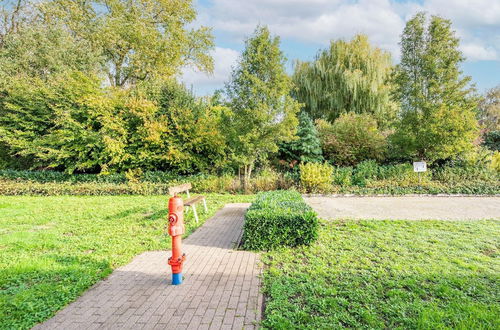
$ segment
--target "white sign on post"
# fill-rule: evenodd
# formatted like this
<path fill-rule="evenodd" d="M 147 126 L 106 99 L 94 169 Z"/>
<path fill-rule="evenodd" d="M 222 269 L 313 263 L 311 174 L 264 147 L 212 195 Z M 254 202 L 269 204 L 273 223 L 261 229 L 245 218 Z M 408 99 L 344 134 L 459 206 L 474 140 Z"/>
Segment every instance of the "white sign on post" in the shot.
<path fill-rule="evenodd" d="M 422 161 L 418 162 L 413 162 L 414 172 L 418 172 L 418 173 L 422 172 L 426 172 L 427 168 L 427 165 L 425 161 Z"/>

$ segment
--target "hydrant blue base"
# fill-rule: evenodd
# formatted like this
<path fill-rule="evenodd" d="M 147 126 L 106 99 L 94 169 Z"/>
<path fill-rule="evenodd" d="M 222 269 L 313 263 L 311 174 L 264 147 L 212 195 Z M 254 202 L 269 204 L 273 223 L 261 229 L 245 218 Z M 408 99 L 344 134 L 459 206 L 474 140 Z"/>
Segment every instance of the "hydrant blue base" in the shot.
<path fill-rule="evenodd" d="M 182 284 L 182 273 L 178 273 L 176 274 L 172 274 L 172 285 L 177 285 Z"/>

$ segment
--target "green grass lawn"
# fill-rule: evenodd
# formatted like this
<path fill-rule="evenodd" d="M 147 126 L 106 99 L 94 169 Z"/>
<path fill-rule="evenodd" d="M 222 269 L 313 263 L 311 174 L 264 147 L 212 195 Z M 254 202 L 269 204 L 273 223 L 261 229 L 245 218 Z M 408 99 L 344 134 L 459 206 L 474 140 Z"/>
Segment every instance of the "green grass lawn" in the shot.
<path fill-rule="evenodd" d="M 48 318 L 65 305 L 74 300 L 86 289 L 109 274 L 114 268 L 127 263 L 137 254 L 149 250 L 170 249 L 170 240 L 165 230 L 167 221 L 167 197 L 163 196 L 45 197 L 31 197 L 27 196 L 11 197 L 0 196 L 0 328 L 6 329 L 17 328 L 29 328 L 35 324 Z M 208 215 L 199 211 L 200 225 L 218 209 L 228 202 L 250 202 L 254 196 L 210 195 L 206 196 L 209 209 Z M 191 211 L 185 221 L 188 232 L 192 232 L 196 227 Z"/>
<path fill-rule="evenodd" d="M 459 222 L 428 221 L 322 221 L 319 241 L 310 247 L 283 250 L 267 253 L 262 258 L 269 268 L 265 271 L 264 282 L 267 297 L 264 326 L 268 328 L 279 329 L 299 328 L 303 329 L 360 328 L 442 329 L 446 328 L 469 329 L 500 329 L 500 221 Z"/>

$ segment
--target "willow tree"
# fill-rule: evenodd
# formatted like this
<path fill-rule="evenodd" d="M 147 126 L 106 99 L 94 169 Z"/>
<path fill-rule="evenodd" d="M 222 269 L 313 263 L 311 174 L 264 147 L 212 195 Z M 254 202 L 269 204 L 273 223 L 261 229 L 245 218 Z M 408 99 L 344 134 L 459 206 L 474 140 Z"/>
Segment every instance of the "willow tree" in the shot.
<path fill-rule="evenodd" d="M 339 40 L 332 41 L 329 48 L 318 53 L 315 60 L 311 62 L 296 62 L 293 80 L 296 86 L 293 95 L 299 102 L 304 103 L 306 111 L 315 119 L 324 119 L 333 121 L 343 113 L 349 112 L 360 113 L 371 113 L 382 124 L 388 124 L 395 116 L 396 108 L 390 97 L 391 87 L 389 80 L 393 67 L 391 58 L 389 53 L 370 45 L 368 38 L 364 35 L 357 35 L 350 41 Z"/>

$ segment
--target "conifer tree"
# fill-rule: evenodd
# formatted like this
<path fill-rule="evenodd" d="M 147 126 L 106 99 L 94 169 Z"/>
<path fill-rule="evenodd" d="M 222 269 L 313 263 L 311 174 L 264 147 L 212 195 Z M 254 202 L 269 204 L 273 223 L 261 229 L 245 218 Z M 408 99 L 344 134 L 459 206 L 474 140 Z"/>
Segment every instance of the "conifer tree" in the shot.
<path fill-rule="evenodd" d="M 280 146 L 280 158 L 287 161 L 288 163 L 297 162 L 319 162 L 323 161 L 321 145 L 317 130 L 310 116 L 303 110 L 298 116 L 299 122 L 297 133 L 297 139 L 289 142 L 282 143 Z"/>

